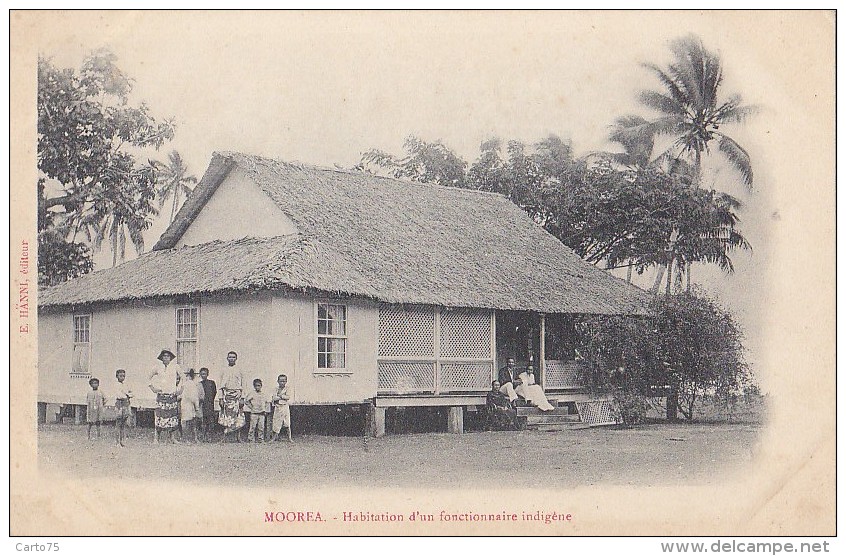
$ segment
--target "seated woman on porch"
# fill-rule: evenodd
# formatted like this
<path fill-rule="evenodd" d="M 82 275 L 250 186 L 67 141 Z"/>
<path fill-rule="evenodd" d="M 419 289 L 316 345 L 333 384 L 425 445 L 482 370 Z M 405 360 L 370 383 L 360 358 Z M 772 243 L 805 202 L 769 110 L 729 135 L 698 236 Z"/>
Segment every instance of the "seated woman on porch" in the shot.
<path fill-rule="evenodd" d="M 487 429 L 502 430 L 513 430 L 517 428 L 516 423 L 517 412 L 512 406 L 508 396 L 500 390 L 501 386 L 499 381 L 493 380 L 491 389 L 487 394 L 485 411 L 486 409 Z"/>
<path fill-rule="evenodd" d="M 536 383 L 533 367 L 530 363 L 526 369 L 518 376 L 520 384 L 515 386 L 515 391 L 519 396 L 524 398 L 533 405 L 537 406 L 542 411 L 551 411 L 555 408 L 549 403 L 541 386 Z"/>

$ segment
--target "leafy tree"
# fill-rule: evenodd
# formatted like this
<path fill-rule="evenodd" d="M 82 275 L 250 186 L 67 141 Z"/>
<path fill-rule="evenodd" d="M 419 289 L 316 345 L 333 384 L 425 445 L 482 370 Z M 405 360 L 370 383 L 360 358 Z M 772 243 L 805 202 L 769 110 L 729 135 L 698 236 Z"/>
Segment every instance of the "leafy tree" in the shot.
<path fill-rule="evenodd" d="M 66 235 L 53 229 L 47 229 L 38 234 L 38 280 L 40 286 L 51 286 L 76 277 L 91 271 L 93 266 L 90 249 L 84 243 L 76 242 L 70 242 L 65 239 Z"/>
<path fill-rule="evenodd" d="M 672 386 L 671 392 L 679 396 L 678 409 L 686 419 L 693 420 L 696 404 L 706 392 L 727 391 L 740 388 L 748 377 L 748 369 L 744 360 L 743 335 L 732 314 L 712 299 L 700 293 L 686 293 L 673 296 L 666 296 L 661 299 L 655 321 L 656 330 L 660 340 L 662 361 L 667 382 Z"/>
<path fill-rule="evenodd" d="M 730 196 L 708 190 L 693 190 L 676 176 L 655 167 L 649 167 L 633 173 L 613 168 L 608 162 L 588 164 L 580 161 L 571 165 L 558 177 L 560 185 L 543 188 L 544 227 L 590 263 L 603 264 L 608 268 L 629 267 L 640 273 L 651 267 L 666 265 L 670 253 L 681 262 L 694 261 L 714 263 L 729 271 L 733 268 L 730 255 L 734 249 L 749 247 L 737 228 L 738 218 L 736 213 L 739 203 Z M 674 235 L 674 230 L 682 230 L 682 236 Z"/>
<path fill-rule="evenodd" d="M 368 151 L 362 155 L 362 161 L 355 167 L 361 170 L 373 172 L 379 169 L 385 170 L 394 177 L 404 178 L 447 186 L 463 187 L 465 183 L 465 171 L 468 164 L 440 141 L 430 142 L 424 141 L 412 135 L 406 138 L 404 145 L 406 155 L 402 157 L 397 157 L 376 149 Z"/>
<path fill-rule="evenodd" d="M 54 244 L 61 239 L 73 245 L 80 231 L 94 243 L 97 236 L 108 237 L 113 251 L 113 263 L 121 255 L 127 236 L 139 251 L 143 249 L 142 231 L 149 226 L 151 217 L 155 214 L 156 172 L 150 164 L 138 161 L 142 149 L 156 149 L 173 137 L 174 125 L 168 121 L 158 122 L 150 113 L 146 104 L 131 105 L 132 81 L 115 65 L 116 57 L 107 50 L 99 50 L 86 57 L 79 70 L 56 67 L 49 58 L 39 57 L 38 64 L 37 128 L 38 132 L 38 228 L 40 234 L 50 232 L 43 244 L 53 246 L 45 253 L 58 253 L 63 250 Z M 78 272 L 90 271 L 90 251 L 76 249 L 77 271 L 48 276 L 49 269 L 59 268 L 54 261 L 39 259 L 40 273 L 48 284 Z"/>
<path fill-rule="evenodd" d="M 159 198 L 159 209 L 162 209 L 168 199 L 172 199 L 170 222 L 173 222 L 182 197 L 187 198 L 191 193 L 198 180 L 194 175 L 188 175 L 188 169 L 180 154 L 174 150 L 168 155 L 168 163 L 154 162 L 154 166 L 158 172 L 158 186 L 157 194 Z"/>
<path fill-rule="evenodd" d="M 469 168 L 464 187 L 503 194 L 523 209 L 538 223 L 545 226 L 551 217 L 549 199 L 550 195 L 562 186 L 561 177 L 574 163 L 571 145 L 557 136 L 552 135 L 530 147 L 519 141 L 508 141 L 503 155 L 503 142 L 499 139 L 491 139 L 481 144 L 479 157 Z"/>
<path fill-rule="evenodd" d="M 154 169 L 151 165 L 137 168 L 137 172 L 126 177 L 130 180 L 110 191 L 108 196 L 102 199 L 100 204 L 81 218 L 80 227 L 95 250 L 100 250 L 104 240 L 108 240 L 112 257 L 112 267 L 125 258 L 127 238 L 131 241 L 137 253 L 143 252 L 144 246 L 143 232 L 151 225 L 152 219 L 159 213 L 153 204 L 156 195 Z"/>
<path fill-rule="evenodd" d="M 613 395 L 615 412 L 618 421 L 627 426 L 632 426 L 644 420 L 653 396 L 660 393 L 655 388 L 663 384 L 663 377 L 654 370 L 661 368 L 659 357 L 660 350 L 657 336 L 651 328 L 649 319 L 618 316 L 586 317 L 576 322 L 577 352 L 584 365 L 586 382 L 593 391 Z"/>
<path fill-rule="evenodd" d="M 662 394 L 679 397 L 679 404 L 668 405 L 668 418 L 676 418 L 671 409 L 678 407 L 685 419 L 694 420 L 698 402 L 708 393 L 723 393 L 741 390 L 750 377 L 744 358 L 743 335 L 732 314 L 713 299 L 699 292 L 657 297 L 652 316 L 648 318 L 620 317 L 585 318 L 578 325 L 578 351 L 591 371 L 595 387 L 625 391 L 620 398 L 633 406 L 638 396 L 644 398 Z"/>
<path fill-rule="evenodd" d="M 506 162 L 502 156 L 502 142 L 498 137 L 482 142 L 480 146 L 480 154 L 477 160 L 468 168 L 467 180 L 480 190 L 499 193 L 510 197 L 513 190 L 513 183 Z"/>

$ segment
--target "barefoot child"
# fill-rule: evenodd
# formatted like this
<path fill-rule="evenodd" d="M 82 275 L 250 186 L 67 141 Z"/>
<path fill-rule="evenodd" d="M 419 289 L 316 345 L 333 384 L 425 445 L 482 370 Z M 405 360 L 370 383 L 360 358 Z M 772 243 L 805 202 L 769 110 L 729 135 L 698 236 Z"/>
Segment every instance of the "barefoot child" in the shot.
<path fill-rule="evenodd" d="M 116 370 L 115 400 L 115 404 L 116 414 L 115 418 L 116 440 L 119 445 L 123 447 L 125 438 L 125 426 L 130 413 L 130 398 L 134 396 L 132 392 L 125 383 L 126 371 L 122 369 Z"/>
<path fill-rule="evenodd" d="M 284 374 L 279 374 L 277 381 L 277 390 L 272 399 L 273 408 L 272 427 L 273 435 L 271 441 L 277 441 L 282 428 L 285 427 L 287 432 L 288 441 L 292 443 L 291 430 L 291 423 L 287 382 L 287 376 Z"/>
<path fill-rule="evenodd" d="M 248 435 L 248 442 L 254 442 L 254 433 L 256 433 L 258 443 L 264 442 L 265 420 L 266 407 L 268 403 L 267 394 L 262 392 L 262 381 L 257 378 L 253 381 L 254 391 L 249 393 L 245 398 L 245 409 L 251 413 Z"/>
<path fill-rule="evenodd" d="M 99 380 L 96 378 L 91 378 L 88 383 L 92 389 L 87 395 L 87 410 L 88 438 L 91 439 L 92 427 L 96 424 L 97 432 L 97 437 L 100 438 L 101 432 L 101 425 L 105 403 L 105 399 L 103 393 L 99 389 Z"/>
<path fill-rule="evenodd" d="M 201 402 L 204 395 L 201 384 L 195 380 L 197 372 L 191 367 L 186 373 L 186 378 L 182 385 L 182 392 L 180 400 L 180 416 L 182 436 L 182 441 L 198 443 L 199 442 L 197 421 L 201 416 Z"/>
<path fill-rule="evenodd" d="M 215 408 L 214 404 L 217 393 L 217 387 L 215 381 L 209 379 L 209 369 L 204 367 L 200 369 L 199 374 L 201 379 L 199 384 L 203 392 L 203 396 L 201 400 L 202 414 L 201 436 L 203 441 L 208 442 L 212 441 L 212 436 L 215 426 Z"/>

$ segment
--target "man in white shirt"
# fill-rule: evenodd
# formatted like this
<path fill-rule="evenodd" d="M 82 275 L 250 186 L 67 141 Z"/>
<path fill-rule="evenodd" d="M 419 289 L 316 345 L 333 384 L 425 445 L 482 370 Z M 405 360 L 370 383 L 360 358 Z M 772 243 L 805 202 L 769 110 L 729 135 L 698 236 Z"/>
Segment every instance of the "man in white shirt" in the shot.
<path fill-rule="evenodd" d="M 241 441 L 239 430 L 246 424 L 243 409 L 243 403 L 245 380 L 243 373 L 236 366 L 238 356 L 236 352 L 230 351 L 227 355 L 228 366 L 222 371 L 219 385 L 220 391 L 218 398 L 221 410 L 218 422 L 224 427 L 224 433 L 221 442 L 226 442 L 227 433 L 235 432 L 237 442 Z"/>

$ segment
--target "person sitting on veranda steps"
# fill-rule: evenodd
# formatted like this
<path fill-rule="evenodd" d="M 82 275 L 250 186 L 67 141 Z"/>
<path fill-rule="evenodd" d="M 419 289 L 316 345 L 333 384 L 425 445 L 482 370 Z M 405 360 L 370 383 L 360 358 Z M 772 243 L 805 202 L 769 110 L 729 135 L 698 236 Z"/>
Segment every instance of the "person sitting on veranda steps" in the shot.
<path fill-rule="evenodd" d="M 485 410 L 486 430 L 513 430 L 517 428 L 516 417 L 517 419 L 517 413 L 506 394 L 501 391 L 501 386 L 498 380 L 493 380 L 491 390 L 487 393 Z"/>
<path fill-rule="evenodd" d="M 506 361 L 506 366 L 501 368 L 498 373 L 498 381 L 500 385 L 500 392 L 508 397 L 509 402 L 513 404 L 518 398 L 515 388 L 514 380 L 516 377 L 516 363 L 514 357 L 508 357 Z"/>
<path fill-rule="evenodd" d="M 546 412 L 554 410 L 556 408 L 549 403 L 541 386 L 536 383 L 534 372 L 533 365 L 529 364 L 524 372 L 522 372 L 515 381 L 514 389 L 516 394 L 526 400 L 532 405 L 536 406 L 542 411 Z"/>

